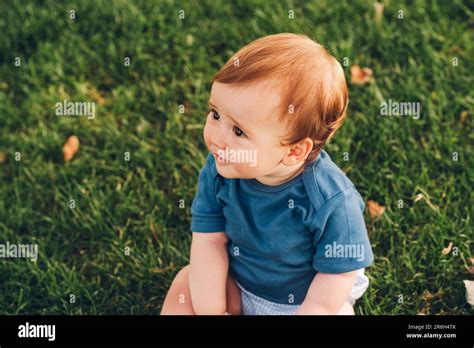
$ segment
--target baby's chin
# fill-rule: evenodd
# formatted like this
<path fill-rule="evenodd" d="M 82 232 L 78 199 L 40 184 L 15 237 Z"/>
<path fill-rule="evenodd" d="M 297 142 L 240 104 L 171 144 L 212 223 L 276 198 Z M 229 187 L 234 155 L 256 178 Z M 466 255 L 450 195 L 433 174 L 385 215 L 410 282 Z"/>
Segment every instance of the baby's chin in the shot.
<path fill-rule="evenodd" d="M 252 179 L 258 177 L 257 173 L 253 173 L 249 168 L 239 168 L 239 165 L 234 164 L 230 163 L 224 164 L 220 164 L 216 162 L 216 168 L 218 173 L 223 177 L 229 179 Z"/>

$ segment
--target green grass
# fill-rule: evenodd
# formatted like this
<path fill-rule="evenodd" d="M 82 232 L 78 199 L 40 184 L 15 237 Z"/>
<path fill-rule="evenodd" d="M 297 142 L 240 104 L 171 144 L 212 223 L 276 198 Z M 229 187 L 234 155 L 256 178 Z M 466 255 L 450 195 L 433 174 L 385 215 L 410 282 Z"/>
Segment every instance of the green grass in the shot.
<path fill-rule="evenodd" d="M 366 220 L 376 262 L 367 270 L 372 285 L 355 307 L 358 314 L 468 314 L 473 312 L 466 303 L 463 279 L 473 279 L 464 267 L 472 254 L 473 153 L 473 9 L 465 1 L 429 1 L 385 2 L 384 20 L 378 26 L 373 20 L 372 2 L 240 1 L 170 2 L 156 1 L 7 1 L 0 3 L 0 151 L 7 157 L 0 165 L 0 243 L 38 243 L 40 257 L 36 263 L 23 259 L 0 259 L 0 314 L 157 314 L 173 276 L 189 259 L 190 236 L 190 208 L 206 153 L 202 134 L 212 75 L 243 45 L 264 35 L 280 32 L 306 33 L 326 46 L 340 60 L 348 56 L 350 63 L 370 67 L 374 72 L 373 83 L 361 86 L 349 84 L 350 102 L 347 122 L 325 149 L 355 184 L 365 200 L 372 199 L 386 206 L 386 214 L 376 221 Z M 54 104 L 63 100 L 89 101 L 98 91 L 106 102 L 97 106 L 96 119 L 56 116 Z M 379 116 L 379 103 L 386 99 L 422 102 L 422 118 Z M 80 137 L 81 149 L 71 162 L 63 163 L 61 147 L 72 133 Z M 459 252 L 442 255 L 442 249 L 452 241 Z M 68 19 L 69 9 L 76 9 L 76 20 Z M 123 58 L 131 57 L 131 67 L 123 67 Z M 468 118 L 461 124 L 460 113 L 468 110 Z M 287 19 L 289 9 L 295 10 L 295 20 Z M 185 20 L 178 19 L 178 10 L 185 9 Z M 397 19 L 397 10 L 404 9 L 404 20 Z M 16 56 L 21 57 L 21 68 L 13 65 Z M 420 193 L 426 198 L 414 203 L 414 197 Z M 130 152 L 131 162 L 124 161 L 124 152 Z M 70 198 L 76 201 L 75 209 L 68 208 Z M 452 152 L 459 153 L 459 161 L 452 161 Z M 187 106 L 184 114 L 178 113 L 180 104 Z M 398 199 L 405 201 L 403 209 L 397 208 Z M 452 58 L 457 57 L 460 65 L 453 67 Z M 15 161 L 15 152 L 21 152 L 21 161 Z M 350 153 L 349 161 L 343 161 L 344 152 Z M 70 294 L 75 294 L 76 302 L 70 304 Z M 130 256 L 124 254 L 124 247 L 130 247 Z M 178 207 L 182 198 L 185 208 Z M 439 208 L 431 208 L 426 200 Z"/>

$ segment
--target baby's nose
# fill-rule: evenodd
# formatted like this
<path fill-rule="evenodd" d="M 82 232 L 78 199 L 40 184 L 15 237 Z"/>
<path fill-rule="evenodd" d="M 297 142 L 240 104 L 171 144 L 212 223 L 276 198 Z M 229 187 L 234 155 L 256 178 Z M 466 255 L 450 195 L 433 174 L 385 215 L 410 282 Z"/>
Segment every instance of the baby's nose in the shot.
<path fill-rule="evenodd" d="M 226 138 L 223 130 L 222 128 L 224 127 L 218 127 L 212 134 L 210 138 L 212 145 L 213 145 L 218 148 L 214 150 L 217 150 L 215 151 L 225 149 L 227 145 L 225 140 Z"/>

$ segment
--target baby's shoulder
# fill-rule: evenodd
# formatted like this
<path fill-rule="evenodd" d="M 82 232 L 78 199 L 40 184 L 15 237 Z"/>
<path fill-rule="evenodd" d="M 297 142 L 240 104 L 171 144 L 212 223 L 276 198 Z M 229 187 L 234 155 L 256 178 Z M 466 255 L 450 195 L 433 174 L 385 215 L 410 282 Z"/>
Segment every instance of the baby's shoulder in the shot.
<path fill-rule="evenodd" d="M 357 192 L 351 180 L 346 175 L 332 160 L 326 151 L 322 150 L 315 161 L 309 163 L 305 169 L 303 177 L 306 190 L 315 208 L 320 208 L 330 200 L 348 189 L 352 189 Z"/>

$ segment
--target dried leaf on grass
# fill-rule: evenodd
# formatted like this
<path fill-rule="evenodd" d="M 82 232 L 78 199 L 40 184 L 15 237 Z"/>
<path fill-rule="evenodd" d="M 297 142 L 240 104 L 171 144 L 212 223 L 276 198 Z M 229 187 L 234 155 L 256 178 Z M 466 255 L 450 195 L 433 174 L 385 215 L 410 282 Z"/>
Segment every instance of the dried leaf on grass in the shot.
<path fill-rule="evenodd" d="M 380 24 L 382 20 L 383 16 L 384 5 L 381 3 L 377 2 L 373 4 L 375 10 L 374 21 L 378 24 Z"/>
<path fill-rule="evenodd" d="M 64 145 L 63 148 L 64 161 L 67 162 L 71 160 L 78 151 L 79 149 L 80 144 L 79 139 L 77 136 L 73 135 L 74 136 L 70 136 Z"/>
<path fill-rule="evenodd" d="M 442 254 L 445 255 L 446 255 L 450 253 L 452 249 L 453 245 L 453 244 L 451 241 L 448 246 L 444 248 L 443 247 Z"/>
<path fill-rule="evenodd" d="M 361 85 L 365 84 L 369 82 L 372 75 L 373 74 L 371 69 L 366 67 L 362 68 L 357 65 L 353 65 L 352 67 L 351 65 L 351 82 L 355 84 Z"/>
<path fill-rule="evenodd" d="M 373 220 L 379 217 L 384 213 L 385 209 L 385 207 L 372 200 L 369 200 L 367 204 L 369 213 L 372 220 Z"/>

